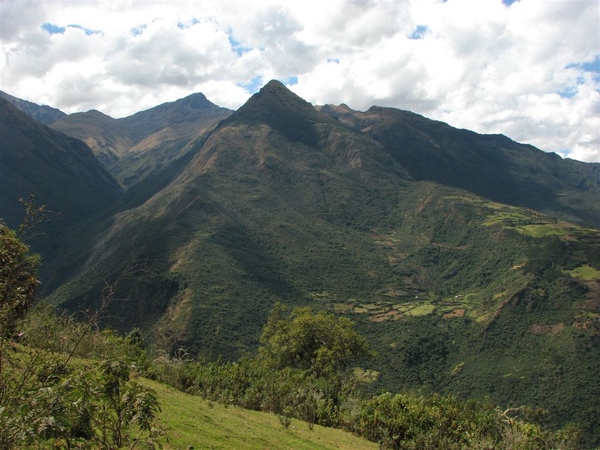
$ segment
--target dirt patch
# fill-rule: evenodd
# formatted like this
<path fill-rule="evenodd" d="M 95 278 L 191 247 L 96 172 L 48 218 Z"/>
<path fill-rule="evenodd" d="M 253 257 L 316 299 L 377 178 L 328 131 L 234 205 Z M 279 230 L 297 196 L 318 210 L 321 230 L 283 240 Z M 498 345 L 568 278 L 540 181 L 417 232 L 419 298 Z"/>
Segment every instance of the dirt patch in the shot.
<path fill-rule="evenodd" d="M 591 325 L 591 321 L 587 320 L 585 321 L 577 321 L 573 322 L 573 327 L 579 329 L 587 330 L 590 326 Z"/>
<path fill-rule="evenodd" d="M 536 324 L 532 325 L 530 331 L 536 334 L 555 335 L 560 333 L 565 327 L 564 323 L 559 323 L 555 325 L 546 325 Z"/>
<path fill-rule="evenodd" d="M 448 313 L 446 313 L 441 317 L 446 318 L 462 317 L 465 315 L 466 311 L 466 309 L 462 308 L 458 308 L 460 309 L 455 309 Z"/>
<path fill-rule="evenodd" d="M 374 315 L 369 318 L 369 320 L 373 322 L 380 323 L 389 320 L 399 320 L 402 316 L 402 314 L 395 310 L 392 310 L 385 313 L 382 313 Z"/>
<path fill-rule="evenodd" d="M 334 302 L 333 307 L 334 312 L 344 314 L 352 312 L 355 306 L 354 304 L 339 303 L 335 303 Z"/>

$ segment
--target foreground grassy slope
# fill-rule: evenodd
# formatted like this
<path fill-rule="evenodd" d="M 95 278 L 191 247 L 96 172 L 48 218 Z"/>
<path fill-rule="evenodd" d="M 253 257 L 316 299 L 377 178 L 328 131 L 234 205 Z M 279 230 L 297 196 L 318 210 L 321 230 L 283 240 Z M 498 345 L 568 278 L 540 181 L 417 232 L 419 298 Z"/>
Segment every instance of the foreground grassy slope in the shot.
<path fill-rule="evenodd" d="M 238 449 L 242 448 L 250 450 L 279 449 L 376 449 L 377 444 L 336 429 L 327 428 L 316 425 L 311 431 L 306 423 L 293 419 L 287 430 L 281 423 L 276 415 L 224 406 L 220 404 L 208 402 L 198 397 L 183 393 L 166 385 L 143 379 L 142 383 L 151 388 L 157 393 L 162 409 L 158 416 L 159 424 L 166 428 L 168 439 L 163 442 L 164 449 L 187 449 L 190 445 L 197 449 Z"/>

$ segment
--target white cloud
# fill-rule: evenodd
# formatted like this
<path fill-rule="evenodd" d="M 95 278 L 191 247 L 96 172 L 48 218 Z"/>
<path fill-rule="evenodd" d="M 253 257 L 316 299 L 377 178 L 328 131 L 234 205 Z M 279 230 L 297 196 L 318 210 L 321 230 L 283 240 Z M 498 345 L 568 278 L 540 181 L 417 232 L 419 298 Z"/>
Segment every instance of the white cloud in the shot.
<path fill-rule="evenodd" d="M 507 7 L 501 0 L 292 0 L 219 0 L 165 2 L 124 0 L 45 2 L 6 1 L 0 4 L 0 89 L 19 97 L 56 106 L 68 112 L 96 108 L 116 118 L 197 92 L 203 92 L 212 102 L 235 109 L 245 102 L 258 82 L 298 77 L 292 90 L 314 104 L 343 102 L 358 110 L 377 105 L 411 110 L 456 126 L 484 133 L 503 133 L 516 140 L 580 160 L 600 162 L 600 44 L 598 34 L 599 5 L 596 0 L 520 0 Z M 51 35 L 47 30 L 64 30 Z"/>
<path fill-rule="evenodd" d="M 43 23 L 45 15 L 45 11 L 43 5 L 33 1 L 24 0 L 19 2 L 13 1 L 4 2 L 0 3 L 0 41 L 4 46 L 6 42 L 12 42 L 20 38 L 24 29 L 28 28 L 33 23 Z"/>

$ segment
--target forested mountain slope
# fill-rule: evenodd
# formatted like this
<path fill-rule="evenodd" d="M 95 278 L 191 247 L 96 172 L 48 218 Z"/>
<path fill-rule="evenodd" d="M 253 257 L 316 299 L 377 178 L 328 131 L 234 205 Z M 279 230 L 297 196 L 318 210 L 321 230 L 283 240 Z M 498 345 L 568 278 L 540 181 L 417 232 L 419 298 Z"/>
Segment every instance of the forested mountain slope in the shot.
<path fill-rule="evenodd" d="M 535 209 L 563 219 L 600 226 L 600 163 L 587 163 L 561 158 L 557 154 L 546 153 L 529 145 L 519 144 L 502 135 L 481 135 L 468 130 L 454 128 L 444 123 L 428 119 L 415 113 L 389 108 L 373 107 L 365 112 L 354 111 L 344 105 L 337 106 L 327 105 L 318 109 L 353 128 L 371 136 L 379 142 L 391 156 L 407 170 L 414 179 L 431 181 L 464 189 L 481 196 L 503 203 Z"/>
<path fill-rule="evenodd" d="M 49 211 L 60 213 L 60 220 L 57 215 L 52 217 L 52 223 L 41 227 L 46 232 L 51 234 L 44 239 L 49 241 L 55 238 L 68 226 L 91 217 L 114 202 L 122 194 L 118 184 L 107 172 L 84 143 L 53 130 L 25 114 L 8 101 L 0 98 L 0 201 L 0 216 L 9 226 L 16 227 L 22 222 L 25 214 L 25 207 L 19 202 L 20 198 L 26 200 L 33 194 L 37 205 L 45 205 Z"/>

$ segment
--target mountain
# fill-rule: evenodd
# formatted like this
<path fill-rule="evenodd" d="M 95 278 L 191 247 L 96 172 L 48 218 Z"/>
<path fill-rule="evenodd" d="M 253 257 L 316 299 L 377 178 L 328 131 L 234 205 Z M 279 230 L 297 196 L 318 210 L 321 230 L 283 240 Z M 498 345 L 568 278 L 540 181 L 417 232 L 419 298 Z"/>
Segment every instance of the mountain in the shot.
<path fill-rule="evenodd" d="M 231 114 L 230 110 L 216 106 L 200 92 L 174 102 L 166 103 L 121 119 L 114 119 L 94 110 L 84 113 L 72 114 L 53 124 L 53 128 L 86 142 L 109 171 L 116 178 L 125 186 L 130 186 L 143 179 L 151 172 L 160 168 L 177 155 L 181 156 L 183 144 L 203 134 L 222 119 Z"/>
<path fill-rule="evenodd" d="M 134 130 L 138 137 L 146 137 L 167 130 L 180 133 L 184 135 L 195 134 L 199 131 L 215 121 L 215 117 L 220 117 L 231 114 L 231 110 L 214 105 L 201 93 L 196 93 L 179 100 L 163 104 L 145 111 L 140 112 L 120 120 Z"/>
<path fill-rule="evenodd" d="M 21 223 L 25 214 L 25 208 L 19 201 L 20 197 L 26 200 L 33 194 L 37 206 L 46 205 L 48 211 L 60 213 L 61 217 L 53 216 L 51 225 L 43 226 L 45 232 L 50 233 L 47 239 L 54 239 L 63 228 L 91 217 L 114 202 L 122 193 L 116 181 L 105 170 L 84 143 L 53 130 L 25 114 L 8 101 L 0 98 L 0 177 L 0 216 L 9 226 L 14 227 Z"/>
<path fill-rule="evenodd" d="M 134 144 L 134 140 L 129 130 L 118 120 L 95 110 L 86 112 L 76 113 L 66 116 L 52 125 L 52 128 L 56 130 L 83 141 L 90 147 L 96 156 L 105 166 L 109 166 L 120 159 Z"/>
<path fill-rule="evenodd" d="M 31 102 L 14 97 L 0 90 L 0 98 L 7 100 L 30 117 L 46 125 L 49 125 L 66 116 L 66 114 L 58 109 L 45 105 L 41 106 Z"/>
<path fill-rule="evenodd" d="M 336 235 L 350 226 L 366 231 L 377 224 L 393 206 L 366 201 L 372 194 L 391 199 L 397 196 L 393 189 L 402 175 L 402 169 L 383 153 L 372 147 L 373 143 L 311 108 L 305 129 L 314 131 L 314 145 L 287 139 L 298 116 L 295 105 L 305 103 L 278 83 L 271 83 L 219 126 L 205 139 L 197 142 L 190 161 L 180 167 L 166 186 L 138 207 L 126 209 L 114 217 L 110 229 L 90 231 L 99 240 L 88 243 L 92 254 L 65 256 L 69 261 L 79 256 L 80 283 L 63 285 L 54 295 L 73 307 L 80 306 L 101 281 L 90 274 L 101 273 L 103 279 L 116 279 L 116 275 L 141 262 L 147 265 L 144 284 L 130 283 L 129 287 L 142 292 L 120 293 L 120 298 L 131 298 L 133 302 L 109 314 L 117 319 L 112 324 L 120 329 L 136 324 L 166 336 L 171 335 L 186 345 L 193 343 L 195 353 L 203 346 L 205 355 L 234 354 L 254 340 L 270 307 L 278 297 L 301 302 L 317 279 L 340 271 L 338 267 L 328 268 L 332 250 L 329 243 L 315 236 Z M 291 104 L 270 115 L 249 121 L 247 115 L 254 102 L 265 109 L 278 108 L 282 101 L 280 94 Z M 370 281 L 359 266 L 352 272 L 356 279 L 345 291 Z M 279 246 L 304 249 L 288 262 Z M 355 257 L 345 252 L 339 253 L 349 266 L 356 266 Z M 239 326 L 245 315 L 255 318 L 248 328 Z M 306 274 L 301 282 L 293 279 L 295 272 Z M 210 341 L 207 347 L 196 338 L 202 335 Z M 308 270 L 305 266 L 316 258 L 319 264 Z M 220 332 L 230 334 L 232 339 L 220 340 Z M 205 285 L 215 294 L 206 296 Z M 353 232 L 362 241 L 361 232 Z M 231 303 L 238 295 L 240 302 Z"/>
<path fill-rule="evenodd" d="M 327 105 L 320 108 L 322 112 L 359 131 L 369 134 L 416 180 L 425 180 L 460 188 L 499 202 L 534 209 L 568 220 L 600 226 L 600 163 L 591 164 L 562 158 L 555 154 L 544 152 L 532 146 L 517 143 L 502 135 L 481 135 L 468 130 L 456 129 L 444 123 L 431 120 L 414 113 L 390 108 L 374 107 L 365 112 L 353 111 L 345 105 L 335 106 Z"/>
<path fill-rule="evenodd" d="M 502 406 L 528 405 L 548 409 L 552 424 L 578 423 L 590 443 L 600 444 L 596 427 L 600 365 L 600 234 L 593 197 L 598 181 L 597 165 L 563 160 L 503 137 L 479 135 L 402 111 L 377 108 L 361 113 L 342 106 L 314 107 L 275 81 L 271 81 L 236 111 L 196 133 L 191 123 L 183 139 L 161 140 L 138 155 L 148 163 L 140 177 L 129 178 L 128 190 L 96 219 L 70 228 L 60 243 L 61 251 L 47 257 L 41 286 L 49 301 L 74 313 L 102 306 L 103 323 L 123 332 L 139 325 L 148 343 L 172 353 L 185 349 L 191 357 L 232 359 L 256 350 L 260 331 L 274 302 L 329 310 L 353 319 L 378 354 L 363 366 L 372 376 L 371 391 L 400 390 L 451 393 L 464 397 L 486 398 Z M 151 122 L 139 121 L 139 136 L 163 130 L 159 113 Z M 165 124 L 178 121 L 170 106 L 164 108 Z M 136 154 L 130 148 L 117 164 Z"/>

